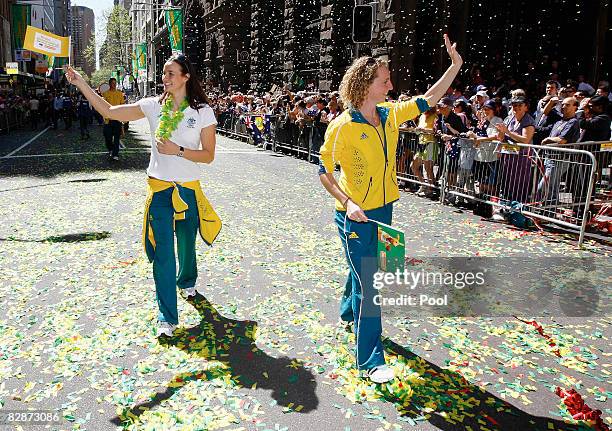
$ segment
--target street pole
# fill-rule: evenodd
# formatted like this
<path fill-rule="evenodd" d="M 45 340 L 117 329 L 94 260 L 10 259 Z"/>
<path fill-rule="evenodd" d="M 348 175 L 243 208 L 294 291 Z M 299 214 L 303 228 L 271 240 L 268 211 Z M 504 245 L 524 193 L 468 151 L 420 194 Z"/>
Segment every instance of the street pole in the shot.
<path fill-rule="evenodd" d="M 152 74 L 151 77 L 153 84 L 151 91 L 152 92 L 151 96 L 154 96 L 156 92 L 156 59 L 154 53 L 154 47 L 155 25 L 157 18 L 154 12 L 154 5 L 155 4 L 151 3 L 151 27 L 150 48 L 150 52 L 151 70 Z"/>

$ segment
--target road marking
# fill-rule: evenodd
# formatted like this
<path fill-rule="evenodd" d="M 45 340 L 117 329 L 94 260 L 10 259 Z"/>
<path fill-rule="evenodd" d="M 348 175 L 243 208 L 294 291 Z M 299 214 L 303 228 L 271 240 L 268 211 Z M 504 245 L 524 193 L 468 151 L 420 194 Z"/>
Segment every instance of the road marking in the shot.
<path fill-rule="evenodd" d="M 238 149 L 234 150 L 227 149 L 229 150 L 222 150 L 215 153 L 218 154 L 273 154 L 271 153 L 259 150 L 242 150 Z"/>
<path fill-rule="evenodd" d="M 0 158 L 8 158 L 12 156 L 12 155 L 16 153 L 30 144 L 36 139 L 48 130 L 49 130 L 50 126 L 48 126 L 38 134 L 32 138 L 24 144 L 10 153 Z"/>
<path fill-rule="evenodd" d="M 1 157 L 3 159 L 32 158 L 49 157 L 71 156 L 88 155 L 107 155 L 109 152 L 104 151 L 100 152 L 80 152 L 58 153 L 41 154 L 19 155 L 9 155 Z M 273 154 L 268 152 L 257 150 L 251 150 L 248 149 L 244 150 L 224 150 L 216 151 L 216 154 L 259 154 L 257 155 Z M 126 149 L 119 153 L 150 153 L 150 149 Z"/>

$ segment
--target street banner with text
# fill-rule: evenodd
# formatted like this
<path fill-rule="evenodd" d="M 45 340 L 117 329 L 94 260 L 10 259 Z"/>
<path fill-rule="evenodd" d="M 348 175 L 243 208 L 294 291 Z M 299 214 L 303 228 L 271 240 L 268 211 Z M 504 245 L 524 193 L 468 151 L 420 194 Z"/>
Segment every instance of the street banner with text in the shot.
<path fill-rule="evenodd" d="M 27 27 L 24 44 L 24 48 L 40 53 L 51 56 L 60 57 L 69 57 L 70 45 L 69 37 L 63 37 L 28 25 Z"/>

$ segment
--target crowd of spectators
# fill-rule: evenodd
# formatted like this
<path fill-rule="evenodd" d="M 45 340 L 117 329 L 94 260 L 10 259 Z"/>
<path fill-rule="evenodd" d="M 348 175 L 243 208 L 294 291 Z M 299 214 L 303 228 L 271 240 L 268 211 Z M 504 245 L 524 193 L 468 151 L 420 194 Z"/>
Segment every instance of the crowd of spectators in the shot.
<path fill-rule="evenodd" d="M 78 124 L 82 140 L 90 138 L 89 126 L 95 123 L 103 125 L 103 118 L 83 96 L 72 91 L 68 88 L 46 91 L 42 94 L 28 94 L 21 96 L 11 92 L 0 93 L 0 132 L 8 131 L 17 127 L 23 127 L 27 125 L 33 130 L 48 127 L 56 131 L 61 125 L 66 130 L 72 129 L 74 123 Z"/>
<path fill-rule="evenodd" d="M 441 175 L 445 173 L 448 186 L 467 193 L 502 197 L 510 201 L 524 202 L 538 200 L 554 204 L 558 201 L 560 181 L 568 174 L 567 165 L 548 158 L 544 159 L 536 195 L 532 190 L 532 162 L 527 148 L 512 148 L 512 144 L 562 145 L 591 141 L 609 141 L 611 136 L 610 108 L 612 104 L 608 81 L 601 81 L 595 86 L 586 82 L 582 76 L 559 83 L 557 73 L 550 74 L 546 80 L 517 82 L 514 78 L 483 80 L 478 69 L 470 71 L 469 85 L 455 83 L 438 104 L 413 122 L 403 126 L 416 133 L 410 138 L 403 138 L 398 147 L 398 173 L 414 176 L 422 185 L 415 191 L 422 195 L 432 195 Z M 217 115 L 220 128 L 249 134 L 250 119 L 255 116 L 266 117 L 273 127 L 276 140 L 288 143 L 311 156 L 317 152 L 323 141 L 327 124 L 347 108 L 337 92 L 299 91 L 285 90 L 262 94 L 234 91 L 226 94 L 210 93 L 211 103 Z M 611 161 L 598 152 L 598 178 Z M 411 96 L 406 92 L 388 95 L 390 101 L 408 100 Z M 574 184 L 571 191 L 575 196 L 584 195 L 584 179 L 581 184 Z M 595 151 L 600 148 L 593 146 L 583 148 Z M 449 203 L 456 203 L 452 195 Z"/>
<path fill-rule="evenodd" d="M 29 106 L 28 99 L 15 94 L 12 92 L 0 92 L 0 132 L 8 130 L 13 126 L 21 123 L 28 114 L 29 110 Z"/>
<path fill-rule="evenodd" d="M 422 185 L 415 191 L 422 195 L 432 195 L 441 175 L 445 175 L 448 186 L 468 193 L 476 192 L 490 196 L 497 195 L 509 200 L 522 202 L 545 198 L 554 202 L 559 194 L 559 183 L 567 173 L 564 167 L 550 158 L 545 159 L 537 195 L 530 191 L 532 180 L 527 149 L 515 147 L 512 155 L 512 144 L 561 145 L 592 141 L 609 141 L 611 133 L 610 111 L 612 104 L 608 81 L 601 81 L 596 86 L 586 82 L 582 75 L 559 82 L 559 63 L 552 61 L 545 79 L 532 68 L 519 80 L 496 73 L 482 74 L 480 68 L 473 66 L 460 82 L 456 81 L 439 103 L 413 122 L 402 125 L 416 134 L 404 135 L 398 147 L 398 173 L 416 178 Z M 341 99 L 338 91 L 318 91 L 314 88 L 298 91 L 277 88 L 266 93 L 232 91 L 225 93 L 209 92 L 210 103 L 217 116 L 218 128 L 248 134 L 260 127 L 260 132 L 273 130 L 276 141 L 289 144 L 314 161 L 323 142 L 327 125 L 348 107 Z M 96 117 L 102 121 L 89 105 L 74 94 L 64 91 L 35 96 L 0 95 L 0 112 L 11 110 L 20 112 L 36 128 L 40 120 L 56 129 L 61 119 L 66 129 L 72 127 L 72 121 L 79 118 L 82 137 L 89 137 L 87 126 Z M 598 179 L 611 162 L 598 151 Z M 407 92 L 395 93 L 391 92 L 388 101 L 402 101 L 412 97 Z M 261 118 L 256 127 L 252 124 L 255 117 Z M 597 152 L 598 146 L 582 147 Z"/>
<path fill-rule="evenodd" d="M 212 95 L 212 106 L 216 113 L 220 128 L 234 128 L 244 133 L 250 116 L 266 116 L 268 121 L 273 123 L 277 139 L 282 142 L 286 142 L 303 149 L 308 153 L 313 154 L 317 152 L 322 144 L 327 124 L 335 119 L 345 108 L 337 91 L 327 93 L 311 92 L 291 92 L 286 90 L 279 94 L 272 94 L 268 93 L 261 96 L 256 96 L 252 94 L 243 94 L 239 92 L 221 96 Z"/>

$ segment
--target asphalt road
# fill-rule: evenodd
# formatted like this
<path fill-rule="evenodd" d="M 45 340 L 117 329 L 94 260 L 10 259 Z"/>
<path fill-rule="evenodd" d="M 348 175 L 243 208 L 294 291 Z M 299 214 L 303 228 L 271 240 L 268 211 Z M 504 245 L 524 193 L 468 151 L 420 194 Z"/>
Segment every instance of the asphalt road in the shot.
<path fill-rule="evenodd" d="M 576 389 L 591 408 L 601 410 L 606 424 L 612 423 L 610 401 L 610 322 L 609 317 L 610 249 L 590 241 L 583 250 L 575 248 L 575 237 L 545 232 L 527 232 L 484 221 L 469 212 L 404 193 L 394 209 L 394 225 L 405 231 L 408 254 L 420 266 L 457 265 L 450 257 L 490 258 L 481 264 L 508 268 L 506 279 L 493 297 L 526 299 L 514 308 L 471 317 L 425 312 L 422 307 L 383 307 L 386 354 L 399 377 L 391 385 L 373 385 L 359 378 L 351 367 L 354 336 L 337 327 L 337 308 L 347 270 L 333 218 L 333 203 L 319 183 L 316 166 L 288 155 L 275 154 L 219 135 L 215 163 L 202 166 L 202 187 L 223 220 L 223 230 L 212 248 L 198 242 L 199 300 L 189 303 L 179 298 L 181 326 L 173 338 L 160 342 L 154 335 L 157 309 L 150 265 L 143 254 L 140 239 L 149 141 L 146 123 L 141 121 L 132 124 L 118 163 L 108 162 L 99 126 L 92 126 L 92 140 L 80 140 L 77 130 L 48 130 L 19 151 L 12 153 L 40 132 L 24 131 L 0 138 L 0 158 L 0 178 L 0 415 L 11 410 L 40 409 L 58 411 L 60 423 L 43 428 L 24 424 L 23 429 L 82 429 L 365 430 L 565 430 L 592 429 L 580 422 L 563 422 L 570 418 L 554 388 Z M 545 298 L 535 287 L 553 277 L 561 290 Z M 587 308 L 587 317 L 567 317 L 567 310 L 580 303 Z M 471 292 L 452 292 L 451 302 L 472 302 Z M 564 268 L 585 268 L 572 283 Z M 15 422 L 0 429 L 20 429 Z"/>

